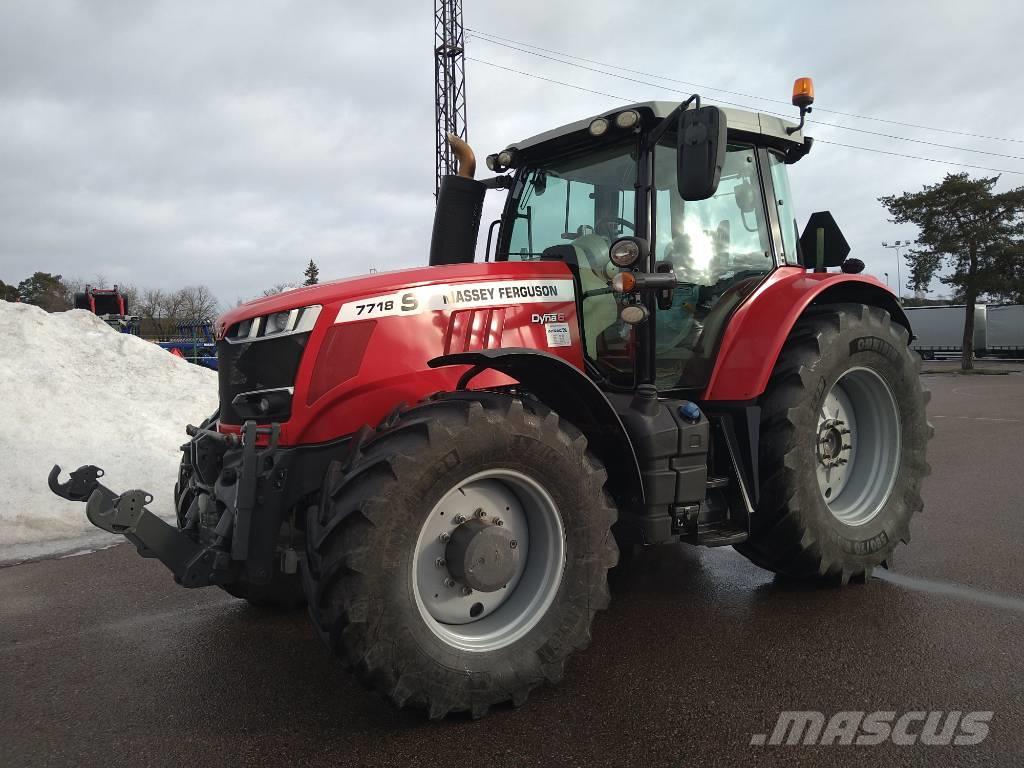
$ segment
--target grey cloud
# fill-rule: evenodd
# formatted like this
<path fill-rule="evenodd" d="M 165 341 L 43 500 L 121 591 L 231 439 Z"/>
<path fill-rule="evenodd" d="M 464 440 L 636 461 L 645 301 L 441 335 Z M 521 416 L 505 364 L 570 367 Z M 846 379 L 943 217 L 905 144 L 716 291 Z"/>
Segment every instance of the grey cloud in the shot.
<path fill-rule="evenodd" d="M 427 3 L 73 1 L 0 5 L 0 279 L 16 280 L 37 269 L 165 287 L 205 281 L 226 304 L 299 275 L 309 257 L 319 261 L 323 278 L 424 263 L 433 207 L 433 116 L 432 7 Z M 848 4 L 623 2 L 602 5 L 576 0 L 505 5 L 466 2 L 466 26 L 636 69 L 786 101 L 793 76 L 814 75 L 820 107 L 1024 139 L 1016 33 L 1024 19 L 1014 3 L 861 2 Z M 820 143 L 792 172 L 800 213 L 831 207 L 869 271 L 894 273 L 894 259 L 878 242 L 913 235 L 889 225 L 876 197 L 934 182 L 952 167 L 860 152 Z M 470 139 L 482 155 L 526 135 L 615 106 L 613 100 L 472 63 L 467 63 Z M 627 98 L 678 98 L 678 93 L 563 66 L 488 44 L 470 36 L 469 55 Z M 928 147 L 813 125 L 810 132 L 820 139 L 1024 171 L 1024 162 Z M 1024 155 L 1024 145 L 990 142 L 818 113 L 813 118 L 964 147 Z M 720 94 L 721 98 L 789 113 L 788 106 Z M 1024 177 L 1005 176 L 1002 185 L 1024 184 Z M 496 215 L 494 192 L 486 213 Z"/>

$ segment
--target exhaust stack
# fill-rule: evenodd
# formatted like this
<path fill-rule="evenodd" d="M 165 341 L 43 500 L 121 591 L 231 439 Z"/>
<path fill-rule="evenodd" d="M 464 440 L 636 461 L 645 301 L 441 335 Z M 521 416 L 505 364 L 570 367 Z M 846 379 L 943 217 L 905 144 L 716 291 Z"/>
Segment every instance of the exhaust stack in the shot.
<path fill-rule="evenodd" d="M 445 175 L 440 182 L 436 205 L 429 261 L 430 266 L 474 262 L 486 186 L 475 179 L 476 161 L 474 152 L 467 143 L 450 132 L 447 137 L 458 163 L 458 175 Z"/>

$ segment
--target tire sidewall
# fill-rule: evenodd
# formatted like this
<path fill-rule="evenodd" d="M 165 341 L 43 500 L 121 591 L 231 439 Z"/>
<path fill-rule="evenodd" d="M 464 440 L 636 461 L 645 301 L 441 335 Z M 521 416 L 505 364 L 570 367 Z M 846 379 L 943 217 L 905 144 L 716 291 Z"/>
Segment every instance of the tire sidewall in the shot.
<path fill-rule="evenodd" d="M 897 542 L 907 527 L 913 510 L 908 502 L 908 490 L 917 483 L 906 457 L 908 451 L 921 450 L 927 441 L 925 407 L 914 362 L 907 348 L 898 346 L 898 342 L 872 314 L 864 313 L 871 321 L 850 323 L 841 329 L 837 337 L 823 349 L 820 358 L 803 376 L 805 386 L 811 393 L 809 404 L 796 409 L 793 420 L 796 430 L 795 460 L 788 463 L 796 474 L 794 490 L 799 502 L 795 507 L 806 517 L 805 524 L 824 535 L 820 545 L 833 550 L 831 559 L 867 566 L 878 564 Z M 867 522 L 854 526 L 838 520 L 828 508 L 819 488 L 816 471 L 818 461 L 815 449 L 819 412 L 826 398 L 838 380 L 848 371 L 855 368 L 867 368 L 880 376 L 893 396 L 900 422 L 901 450 L 896 476 L 888 497 L 880 510 Z"/>
<path fill-rule="evenodd" d="M 588 460 L 581 448 L 564 439 L 566 433 L 544 430 L 539 418 L 527 416 L 520 425 L 507 420 L 494 420 L 486 431 L 465 427 L 415 460 L 422 466 L 411 481 L 392 483 L 391 491 L 374 502 L 375 543 L 372 549 L 380 554 L 368 577 L 369 616 L 379 610 L 380 622 L 391 625 L 387 635 L 402 638 L 396 653 L 422 655 L 429 664 L 415 664 L 418 669 L 437 669 L 437 664 L 460 676 L 482 673 L 492 677 L 521 674 L 536 654 L 545 655 L 547 645 L 560 647 L 572 642 L 582 624 L 589 627 L 590 613 L 587 588 L 597 579 L 605 579 L 604 552 L 610 524 L 601 526 L 585 515 L 603 503 L 601 485 L 584 482 L 583 464 Z M 443 497 L 471 476 L 493 469 L 506 469 L 522 473 L 541 485 L 556 504 L 565 536 L 566 560 L 556 596 L 543 617 L 522 637 L 504 648 L 483 652 L 467 651 L 451 646 L 433 632 L 421 614 L 413 591 L 414 557 L 422 525 Z M 490 686 L 512 685 L 514 681 L 491 680 Z"/>

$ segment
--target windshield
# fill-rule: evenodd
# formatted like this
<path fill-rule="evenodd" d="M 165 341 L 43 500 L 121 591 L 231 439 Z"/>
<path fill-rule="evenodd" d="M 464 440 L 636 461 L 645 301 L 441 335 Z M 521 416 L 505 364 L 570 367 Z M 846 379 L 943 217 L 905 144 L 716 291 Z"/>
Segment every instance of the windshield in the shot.
<path fill-rule="evenodd" d="M 560 248 L 558 255 L 577 273 L 581 290 L 581 328 L 587 355 L 612 383 L 630 386 L 633 382 L 633 328 L 620 321 L 618 303 L 607 284 L 617 270 L 609 263 L 608 252 L 611 242 L 623 234 L 634 235 L 637 164 L 637 142 L 632 141 L 581 155 L 557 158 L 526 171 L 521 181 L 507 253 L 508 260 L 538 259 L 551 249 Z"/>

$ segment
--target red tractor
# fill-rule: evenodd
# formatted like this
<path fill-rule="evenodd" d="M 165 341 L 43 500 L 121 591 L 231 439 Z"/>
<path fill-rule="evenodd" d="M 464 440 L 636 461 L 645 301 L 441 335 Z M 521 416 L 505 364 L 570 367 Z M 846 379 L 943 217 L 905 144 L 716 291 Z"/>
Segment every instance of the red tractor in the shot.
<path fill-rule="evenodd" d="M 846 583 L 886 564 L 920 508 L 929 428 L 908 319 L 892 292 L 861 272 L 830 215 L 818 213 L 800 238 L 786 171 L 812 148 L 801 128 L 810 97 L 804 85 L 793 101 L 802 108 L 800 126 L 770 116 L 686 103 L 637 103 L 521 141 L 486 159 L 496 177 L 476 182 L 472 152 L 456 140 L 461 175 L 445 177 L 439 194 L 429 266 L 332 282 L 268 297 L 232 309 L 217 321 L 220 410 L 189 433 L 176 489 L 177 527 L 144 509 L 152 495 L 138 489 L 118 495 L 98 482 L 103 470 L 83 466 L 62 483 L 54 466 L 50 487 L 64 498 L 87 502 L 87 517 L 102 529 L 124 534 L 146 556 L 163 560 L 183 587 L 216 585 L 255 604 L 305 604 L 327 647 L 364 682 L 398 704 L 424 708 L 434 717 L 465 710 L 478 717 L 500 701 L 521 704 L 536 685 L 560 679 L 568 655 L 587 646 L 594 612 L 608 605 L 607 573 L 625 551 L 670 542 L 733 547 L 762 568 L 794 578 Z M 490 229 L 485 261 L 474 261 L 485 190 L 507 190 L 504 212 Z"/>

